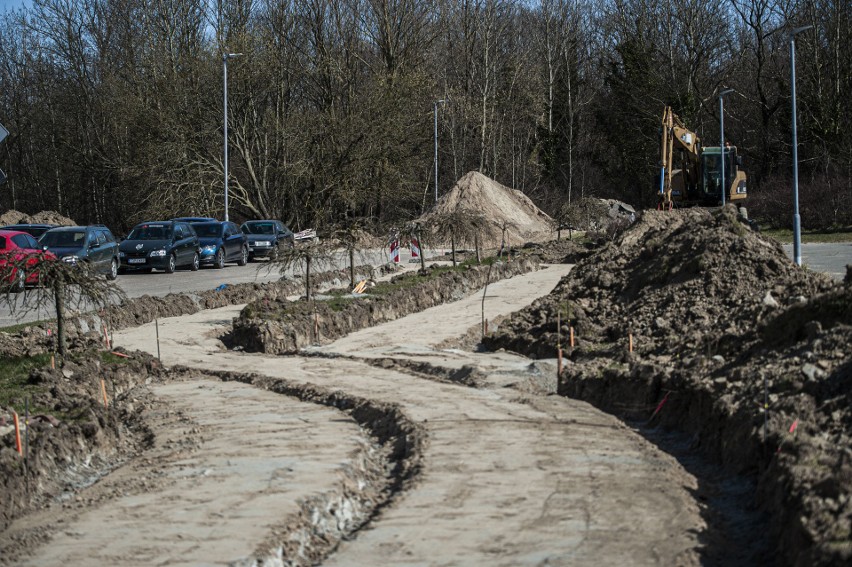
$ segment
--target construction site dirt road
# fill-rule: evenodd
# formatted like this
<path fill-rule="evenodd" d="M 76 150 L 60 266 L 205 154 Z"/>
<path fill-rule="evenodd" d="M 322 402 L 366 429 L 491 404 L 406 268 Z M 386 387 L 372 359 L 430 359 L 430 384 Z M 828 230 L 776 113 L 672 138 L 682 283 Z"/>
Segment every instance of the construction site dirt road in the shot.
<path fill-rule="evenodd" d="M 354 396 L 395 404 L 425 431 L 421 473 L 359 531 L 331 545 L 329 554 L 319 559 L 330 565 L 542 565 L 659 564 L 697 565 L 707 558 L 707 542 L 713 539 L 705 520 L 705 505 L 694 496 L 699 482 L 673 459 L 618 420 L 582 402 L 553 395 L 556 361 L 534 361 L 507 353 L 477 354 L 453 347 L 480 326 L 482 293 L 464 299 L 355 334 L 314 351 L 312 356 L 277 357 L 228 351 L 218 339 L 241 309 L 240 305 L 159 321 L 160 354 L 165 365 L 258 374 L 338 390 Z M 50 542 L 30 549 L 24 564 L 275 564 L 274 541 L 293 541 L 301 536 L 286 521 L 302 502 L 345 482 L 346 473 L 374 449 L 367 434 L 345 413 L 242 385 L 183 370 L 181 379 L 153 385 L 150 423 L 158 439 L 156 447 L 76 496 L 78 504 L 26 517 L 26 528 L 41 522 L 53 526 Z M 484 313 L 489 320 L 511 313 L 550 291 L 570 267 L 559 265 L 490 285 Z M 478 387 L 455 384 L 409 370 L 425 362 L 437 368 L 471 367 L 481 379 Z M 152 325 L 116 332 L 117 345 L 158 353 Z M 13 537 L 20 524 L 6 531 Z"/>

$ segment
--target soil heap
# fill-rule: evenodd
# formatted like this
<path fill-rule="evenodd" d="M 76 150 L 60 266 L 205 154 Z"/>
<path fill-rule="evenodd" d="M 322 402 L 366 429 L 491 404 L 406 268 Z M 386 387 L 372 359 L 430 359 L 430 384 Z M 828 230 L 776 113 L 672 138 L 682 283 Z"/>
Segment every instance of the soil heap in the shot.
<path fill-rule="evenodd" d="M 843 564 L 852 560 L 852 332 L 852 287 L 793 265 L 778 244 L 759 236 L 738 220 L 733 206 L 721 210 L 696 209 L 672 212 L 643 212 L 638 221 L 598 252 L 580 262 L 552 293 L 518 314 L 484 342 L 491 348 L 501 347 L 536 356 L 555 356 L 557 309 L 562 313 L 561 344 L 565 346 L 569 324 L 575 329 L 577 343 L 560 378 L 560 393 L 589 401 L 607 410 L 694 435 L 694 446 L 711 459 L 757 480 L 757 503 L 769 514 L 772 539 L 777 545 L 777 562 L 793 564 Z M 634 351 L 629 353 L 629 332 L 633 334 Z"/>
<path fill-rule="evenodd" d="M 7 211 L 0 216 L 0 226 L 15 224 L 52 224 L 60 226 L 75 226 L 77 223 L 71 219 L 60 214 L 54 211 L 41 211 L 33 215 L 29 215 L 13 209 Z"/>
<path fill-rule="evenodd" d="M 482 245 L 489 248 L 499 247 L 502 240 L 502 226 L 508 226 L 507 237 L 513 246 L 527 242 L 549 240 L 552 236 L 552 218 L 542 211 L 522 192 L 505 186 L 476 171 L 472 171 L 464 175 L 447 194 L 443 196 L 432 210 L 421 217 L 418 222 L 427 226 L 435 217 L 456 211 L 461 211 L 483 215 L 487 223 L 487 228 L 482 236 Z"/>

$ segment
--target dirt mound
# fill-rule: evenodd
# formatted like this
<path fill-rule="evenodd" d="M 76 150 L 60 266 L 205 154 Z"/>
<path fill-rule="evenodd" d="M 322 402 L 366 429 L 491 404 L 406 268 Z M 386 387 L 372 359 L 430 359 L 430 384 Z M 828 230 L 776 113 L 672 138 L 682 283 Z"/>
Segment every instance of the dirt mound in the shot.
<path fill-rule="evenodd" d="M 715 461 L 756 479 L 758 504 L 769 514 L 779 563 L 840 564 L 852 560 L 852 409 L 848 403 L 852 358 L 852 288 L 795 266 L 776 242 L 764 239 L 738 220 L 733 206 L 717 211 L 698 209 L 670 213 L 648 212 L 600 251 L 581 261 L 550 295 L 510 319 L 485 344 L 539 356 L 555 356 L 557 310 L 562 314 L 562 345 L 571 325 L 576 330 L 576 348 L 569 348 L 565 371 L 560 378 L 559 393 L 587 400 L 609 411 L 694 435 L 694 446 Z M 628 352 L 631 332 L 635 350 Z"/>
<path fill-rule="evenodd" d="M 0 215 L 0 226 L 15 224 L 53 224 L 61 226 L 74 226 L 78 224 L 75 221 L 54 211 L 41 211 L 32 215 L 28 215 L 19 211 L 14 210 L 10 210 Z"/>
<path fill-rule="evenodd" d="M 483 215 L 489 225 L 482 237 L 482 245 L 486 247 L 498 247 L 501 243 L 503 225 L 508 227 L 507 237 L 514 246 L 529 241 L 543 241 L 552 238 L 552 219 L 542 211 L 523 193 L 505 186 L 478 172 L 472 171 L 463 176 L 449 192 L 441 198 L 434 209 L 417 220 L 427 226 L 435 217 L 455 211 L 463 211 Z"/>

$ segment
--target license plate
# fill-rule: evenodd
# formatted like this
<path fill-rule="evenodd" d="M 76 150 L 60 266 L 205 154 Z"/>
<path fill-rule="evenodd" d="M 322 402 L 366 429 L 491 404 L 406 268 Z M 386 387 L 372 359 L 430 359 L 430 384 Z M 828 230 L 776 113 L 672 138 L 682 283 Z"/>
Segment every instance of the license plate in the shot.
<path fill-rule="evenodd" d="M 146 258 L 132 258 L 128 259 L 128 264 L 144 264 L 146 260 L 144 259 Z"/>

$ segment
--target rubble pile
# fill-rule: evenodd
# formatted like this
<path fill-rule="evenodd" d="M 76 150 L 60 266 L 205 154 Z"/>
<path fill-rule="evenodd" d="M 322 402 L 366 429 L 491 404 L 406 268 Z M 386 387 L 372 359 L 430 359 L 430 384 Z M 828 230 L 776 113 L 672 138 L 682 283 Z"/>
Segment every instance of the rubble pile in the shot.
<path fill-rule="evenodd" d="M 490 348 L 505 348 L 534 356 L 555 356 L 558 343 L 566 347 L 567 360 L 559 385 L 560 394 L 587 400 L 605 410 L 693 435 L 695 448 L 732 470 L 752 476 L 757 484 L 757 503 L 768 514 L 779 563 L 838 564 L 852 560 L 852 405 L 852 287 L 793 265 L 778 244 L 765 239 L 737 220 L 733 206 L 722 210 L 691 209 L 672 213 L 646 212 L 635 223 L 598 252 L 584 259 L 551 294 L 506 321 L 485 343 Z M 573 349 L 566 344 L 570 326 L 577 340 Z M 557 333 L 557 312 L 563 324 Z"/>

